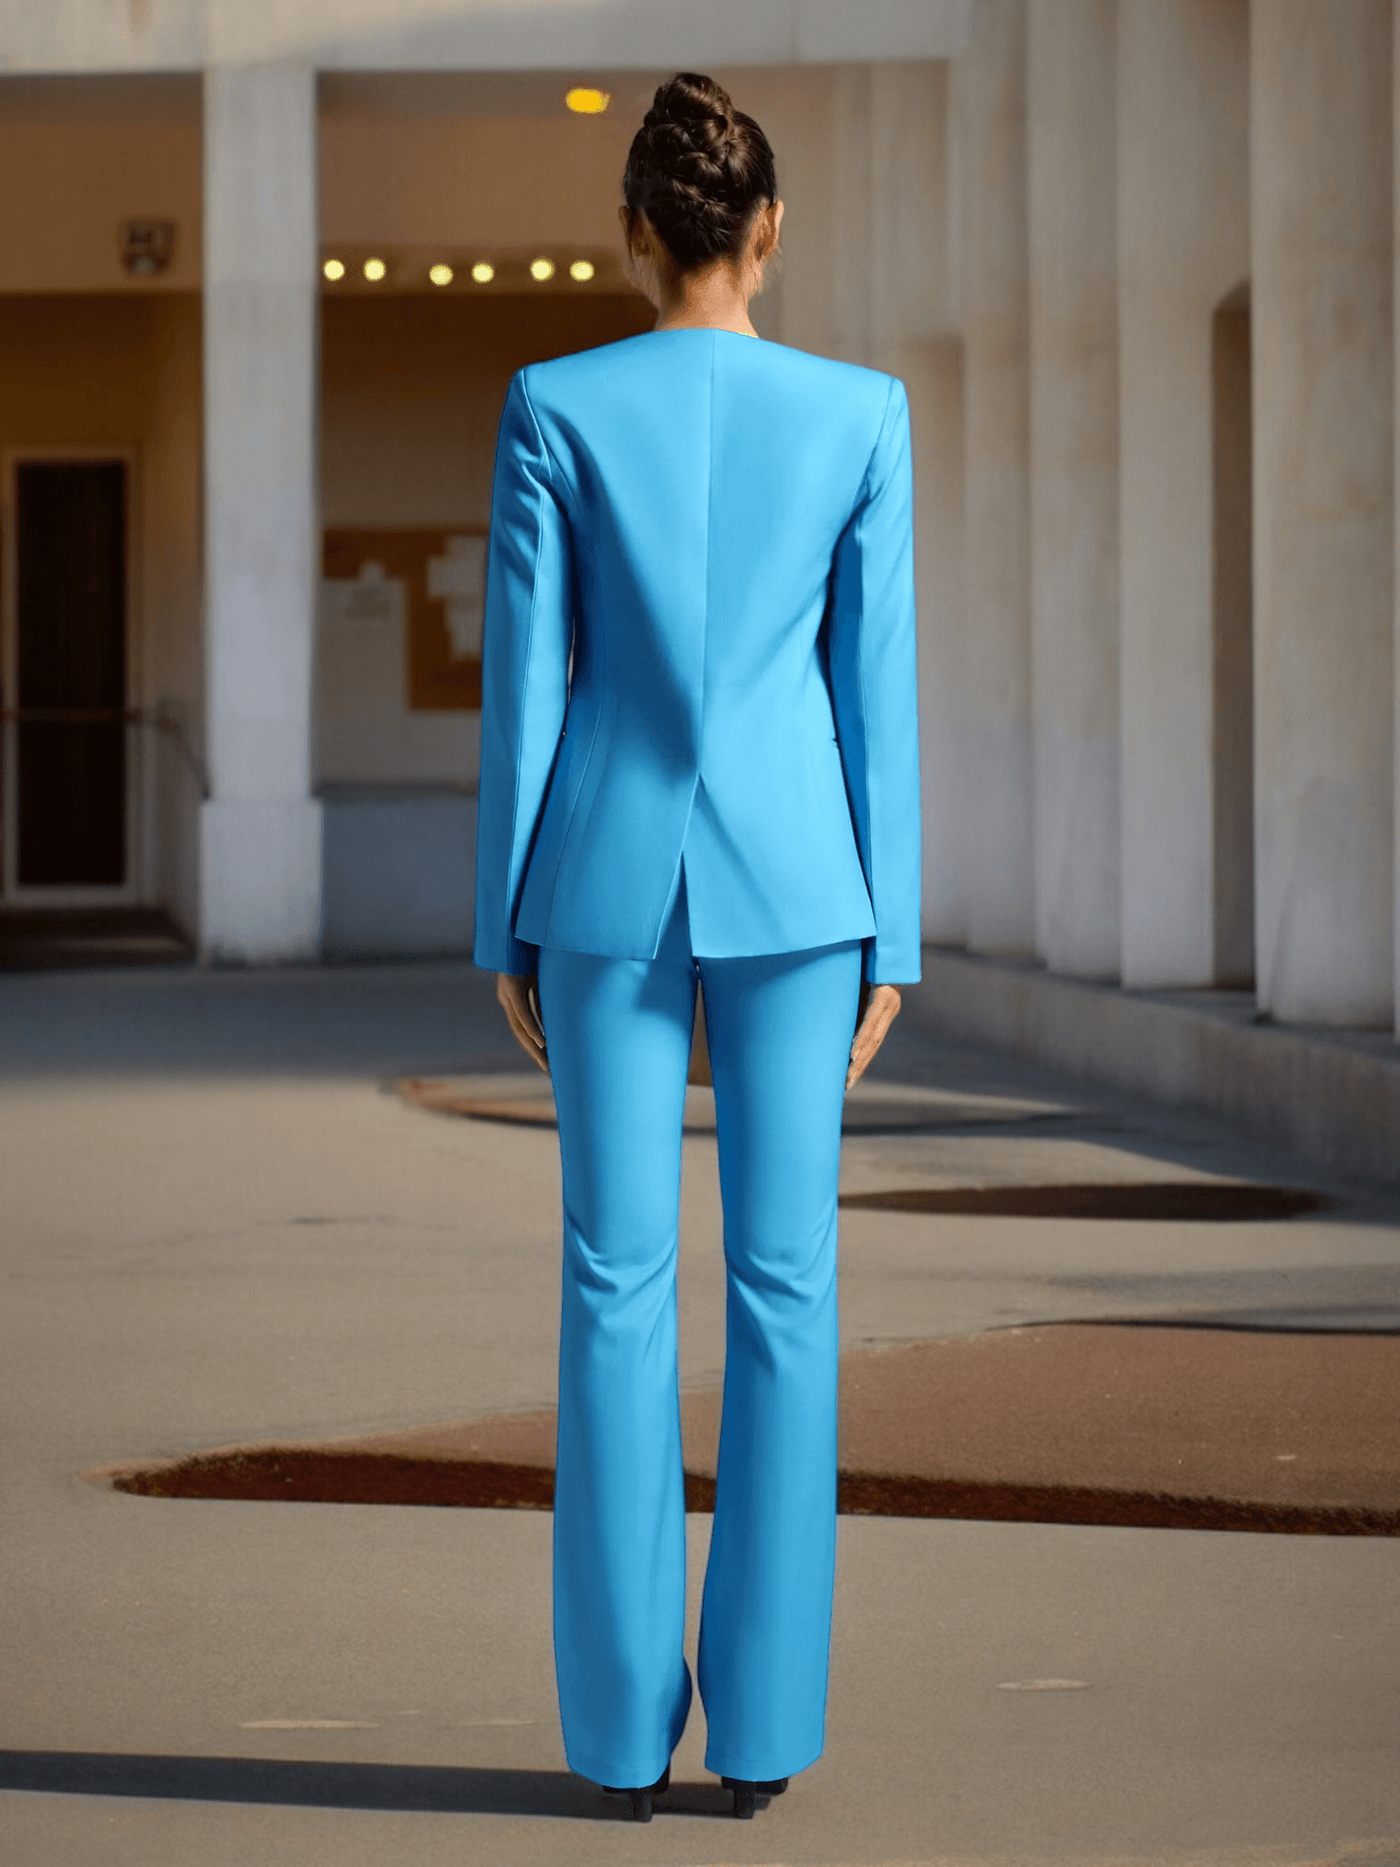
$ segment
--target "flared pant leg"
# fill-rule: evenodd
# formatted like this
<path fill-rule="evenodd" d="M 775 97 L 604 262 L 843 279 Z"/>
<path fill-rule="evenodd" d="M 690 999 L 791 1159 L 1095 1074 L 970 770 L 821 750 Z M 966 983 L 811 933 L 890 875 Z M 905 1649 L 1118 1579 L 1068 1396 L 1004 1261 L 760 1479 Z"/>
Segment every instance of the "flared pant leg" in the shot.
<path fill-rule="evenodd" d="M 553 1628 L 559 1703 L 566 1759 L 573 1770 L 599 1783 L 639 1785 L 657 1780 L 684 1728 L 694 1689 L 683 1653 L 686 1581 L 685 1519 L 677 1357 L 676 1283 L 683 1114 L 697 984 L 681 896 L 653 960 L 615 959 L 544 947 L 538 957 L 538 985 L 558 1118 L 563 1200 L 558 1424 L 553 1532 Z"/>
<path fill-rule="evenodd" d="M 727 1285 L 727 1345 L 714 1519 L 702 1600 L 697 1673 L 708 1729 L 705 1767 L 719 1774 L 762 1780 L 793 1775 L 815 1761 L 823 1749 L 835 1567 L 838 1379 L 837 1206 L 844 1081 L 857 1016 L 862 943 L 850 941 L 800 952 L 739 958 L 699 958 L 716 1107 Z"/>

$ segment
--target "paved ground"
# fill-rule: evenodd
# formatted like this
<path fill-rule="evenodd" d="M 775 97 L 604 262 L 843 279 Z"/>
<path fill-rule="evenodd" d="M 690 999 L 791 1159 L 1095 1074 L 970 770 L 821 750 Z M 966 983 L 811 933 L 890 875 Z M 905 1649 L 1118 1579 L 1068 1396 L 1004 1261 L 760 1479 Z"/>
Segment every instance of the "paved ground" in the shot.
<path fill-rule="evenodd" d="M 1400 1541 L 843 1517 L 826 1755 L 750 1825 L 731 1822 L 702 1766 L 703 1718 L 697 1703 L 656 1822 L 636 1828 L 562 1765 L 549 1646 L 549 1518 L 545 1513 L 153 1500 L 83 1483 L 92 1465 L 250 1440 L 319 1441 L 552 1404 L 557 1317 L 557 1159 L 549 1130 L 435 1117 L 404 1100 L 398 1079 L 517 1071 L 487 977 L 463 965 L 246 973 L 164 970 L 0 976 L 0 1139 L 4 1536 L 0 1543 L 0 1860 L 23 1867 L 436 1862 L 1087 1863 L 1400 1863 Z M 842 1212 L 842 1334 L 848 1349 L 974 1335 L 1011 1324 L 1209 1317 L 1271 1330 L 1395 1329 L 1400 1313 L 1400 1214 L 1393 1195 L 1306 1178 L 1341 1202 L 1323 1213 L 1248 1224 L 933 1216 L 853 1208 Z M 1220 1175 L 1296 1185 L 1298 1170 L 1207 1125 L 1121 1102 L 968 1051 L 934 1050 L 898 1025 L 877 1066 L 879 1081 L 946 1097 L 937 1132 L 848 1134 L 842 1165 L 847 1189 Z M 722 1293 L 712 1135 L 687 1139 L 681 1277 L 683 1379 L 699 1392 L 722 1367 Z M 690 1518 L 691 1655 L 709 1518 Z"/>

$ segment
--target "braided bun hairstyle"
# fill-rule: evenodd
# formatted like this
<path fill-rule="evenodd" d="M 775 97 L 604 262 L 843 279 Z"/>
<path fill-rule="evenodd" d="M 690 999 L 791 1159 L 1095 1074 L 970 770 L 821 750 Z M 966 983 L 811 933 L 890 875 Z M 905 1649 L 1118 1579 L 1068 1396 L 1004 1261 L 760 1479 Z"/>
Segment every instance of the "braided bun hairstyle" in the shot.
<path fill-rule="evenodd" d="M 739 257 L 757 211 L 778 198 L 773 150 L 756 120 L 735 108 L 727 91 L 709 76 L 681 70 L 659 87 L 630 148 L 622 183 L 625 202 L 633 214 L 643 211 L 683 272 L 721 258 Z"/>

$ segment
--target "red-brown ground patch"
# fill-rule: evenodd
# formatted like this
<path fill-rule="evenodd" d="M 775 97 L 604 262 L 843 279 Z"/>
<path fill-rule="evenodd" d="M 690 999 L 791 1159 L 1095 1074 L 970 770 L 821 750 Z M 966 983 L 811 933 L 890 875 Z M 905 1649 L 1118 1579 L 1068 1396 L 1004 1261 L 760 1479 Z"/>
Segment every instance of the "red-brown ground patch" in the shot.
<path fill-rule="evenodd" d="M 852 1352 L 842 1358 L 839 1508 L 845 1513 L 1354 1534 L 1400 1533 L 1400 1336 L 1070 1323 Z M 552 1502 L 556 1413 L 550 1408 L 313 1445 L 223 1447 L 186 1458 L 110 1467 L 85 1476 L 142 1495 L 550 1509 Z M 704 1388 L 681 1396 L 688 1510 L 712 1510 L 721 1393 Z"/>

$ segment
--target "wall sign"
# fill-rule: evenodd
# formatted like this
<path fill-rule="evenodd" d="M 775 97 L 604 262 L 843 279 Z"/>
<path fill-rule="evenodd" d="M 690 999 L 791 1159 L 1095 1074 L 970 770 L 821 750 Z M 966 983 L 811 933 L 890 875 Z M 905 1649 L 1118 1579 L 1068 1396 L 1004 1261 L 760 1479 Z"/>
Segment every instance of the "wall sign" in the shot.
<path fill-rule="evenodd" d="M 326 529 L 323 544 L 323 577 L 357 580 L 365 586 L 365 601 L 373 601 L 374 586 L 382 579 L 399 579 L 404 586 L 406 611 L 404 684 L 406 704 L 412 710 L 475 710 L 481 706 L 481 637 L 488 528 L 463 526 L 450 529 Z"/>

